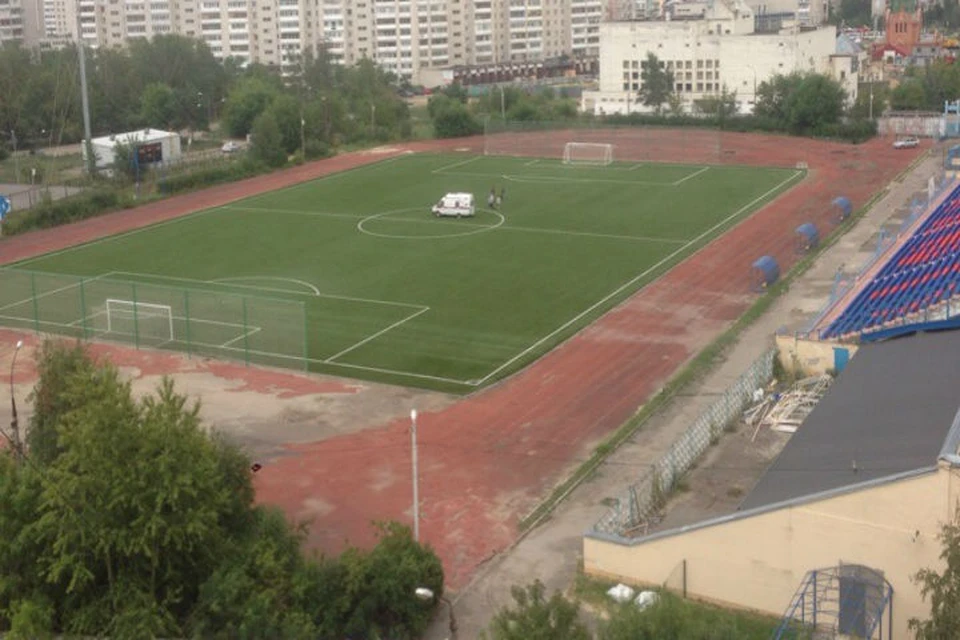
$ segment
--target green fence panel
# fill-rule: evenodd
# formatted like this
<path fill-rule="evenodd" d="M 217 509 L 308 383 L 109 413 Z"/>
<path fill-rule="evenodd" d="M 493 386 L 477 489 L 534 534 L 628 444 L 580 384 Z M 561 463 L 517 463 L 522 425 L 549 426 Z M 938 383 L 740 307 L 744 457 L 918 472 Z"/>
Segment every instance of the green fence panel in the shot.
<path fill-rule="evenodd" d="M 299 300 L 242 295 L 211 284 L 209 288 L 189 288 L 106 277 L 86 277 L 38 272 L 6 268 L 0 270 L 0 325 L 9 327 L 81 338 L 124 343 L 144 348 L 168 349 L 223 359 L 241 360 L 247 363 L 302 369 L 307 368 L 307 317 L 305 304 Z"/>

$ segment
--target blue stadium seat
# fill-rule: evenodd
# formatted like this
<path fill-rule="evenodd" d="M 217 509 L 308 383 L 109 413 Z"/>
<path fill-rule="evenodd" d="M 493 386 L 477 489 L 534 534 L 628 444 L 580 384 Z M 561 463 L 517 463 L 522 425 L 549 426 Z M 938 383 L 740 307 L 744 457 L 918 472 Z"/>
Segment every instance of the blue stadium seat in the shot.
<path fill-rule="evenodd" d="M 957 186 L 943 202 L 923 222 L 845 309 L 821 334 L 823 338 L 843 337 L 881 328 L 886 323 L 898 321 L 911 314 L 921 314 L 934 305 L 940 304 L 960 294 L 960 186 Z"/>

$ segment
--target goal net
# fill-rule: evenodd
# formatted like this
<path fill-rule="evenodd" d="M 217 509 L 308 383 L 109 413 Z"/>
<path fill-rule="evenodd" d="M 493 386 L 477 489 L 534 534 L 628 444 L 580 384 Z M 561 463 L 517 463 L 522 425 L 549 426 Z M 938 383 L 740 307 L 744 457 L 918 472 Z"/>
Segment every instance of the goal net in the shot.
<path fill-rule="evenodd" d="M 565 144 L 563 156 L 563 163 L 573 165 L 581 165 L 604 166 L 613 163 L 613 144 L 595 143 L 569 142 Z"/>
<path fill-rule="evenodd" d="M 174 341 L 174 332 L 172 306 L 128 300 L 114 299 L 106 299 L 107 333 L 111 333 L 123 335 L 136 335 L 142 342 L 158 344 Z"/>

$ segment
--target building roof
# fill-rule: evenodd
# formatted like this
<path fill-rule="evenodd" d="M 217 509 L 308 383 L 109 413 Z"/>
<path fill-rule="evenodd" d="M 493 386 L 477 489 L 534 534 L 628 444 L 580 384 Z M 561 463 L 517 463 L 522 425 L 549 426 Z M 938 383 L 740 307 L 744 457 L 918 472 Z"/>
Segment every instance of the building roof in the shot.
<path fill-rule="evenodd" d="M 104 145 L 108 146 L 118 144 L 128 145 L 134 143 L 156 142 L 178 134 L 161 130 L 157 130 L 149 128 L 139 130 L 110 135 L 92 139 L 91 142 L 96 145 Z"/>
<path fill-rule="evenodd" d="M 935 465 L 960 408 L 960 330 L 936 333 L 923 333 L 861 347 L 821 401 L 740 506 L 741 510 L 752 509 Z"/>
<path fill-rule="evenodd" d="M 837 39 L 836 55 L 851 55 L 855 56 L 860 54 L 862 50 L 860 46 L 851 35 L 841 34 Z"/>

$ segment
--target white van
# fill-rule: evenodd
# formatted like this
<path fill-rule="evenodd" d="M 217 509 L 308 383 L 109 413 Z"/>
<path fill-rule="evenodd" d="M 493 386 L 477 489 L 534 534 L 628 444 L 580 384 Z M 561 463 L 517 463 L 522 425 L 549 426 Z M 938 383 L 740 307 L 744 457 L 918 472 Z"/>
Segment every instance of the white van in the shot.
<path fill-rule="evenodd" d="M 453 216 L 458 217 L 475 215 L 475 208 L 474 195 L 471 193 L 448 193 L 435 205 L 432 208 L 432 212 L 437 216 Z"/>

